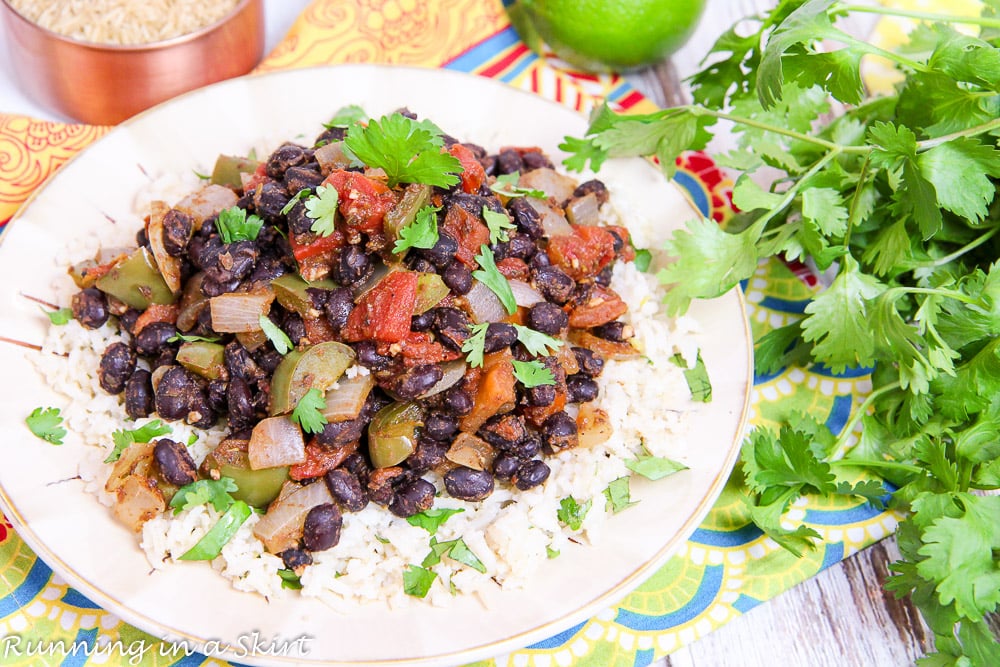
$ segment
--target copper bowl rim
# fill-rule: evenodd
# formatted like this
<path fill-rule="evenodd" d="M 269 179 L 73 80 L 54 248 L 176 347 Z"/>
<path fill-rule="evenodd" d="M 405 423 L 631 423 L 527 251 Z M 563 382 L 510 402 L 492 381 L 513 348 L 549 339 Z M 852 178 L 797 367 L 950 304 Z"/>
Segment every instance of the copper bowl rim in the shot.
<path fill-rule="evenodd" d="M 48 39 L 94 50 L 123 53 L 135 53 L 139 54 L 167 49 L 174 46 L 195 40 L 202 36 L 212 32 L 226 23 L 252 3 L 257 4 L 262 0 L 240 0 L 231 11 L 216 21 L 191 32 L 186 33 L 168 39 L 138 44 L 109 44 L 76 39 L 44 27 L 23 15 L 10 4 L 10 0 L 0 0 L 1 4 L 15 16 L 45 35 Z"/>

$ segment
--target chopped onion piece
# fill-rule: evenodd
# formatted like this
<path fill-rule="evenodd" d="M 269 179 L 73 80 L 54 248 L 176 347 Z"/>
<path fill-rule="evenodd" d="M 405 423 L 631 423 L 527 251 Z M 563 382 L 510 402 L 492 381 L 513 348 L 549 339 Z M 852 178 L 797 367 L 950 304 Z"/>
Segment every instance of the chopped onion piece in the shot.
<path fill-rule="evenodd" d="M 213 184 L 187 196 L 173 207 L 192 216 L 195 230 L 200 229 L 202 223 L 206 220 L 216 216 L 223 210 L 236 205 L 238 198 L 234 191 L 224 186 Z"/>
<path fill-rule="evenodd" d="M 566 206 L 566 214 L 568 219 L 572 224 L 581 225 L 596 225 L 600 223 L 599 212 L 599 204 L 596 195 L 592 192 L 580 197 L 572 199 Z"/>
<path fill-rule="evenodd" d="M 465 296 L 471 315 L 476 323 L 491 322 L 497 322 L 506 318 L 507 314 L 506 310 L 494 292 L 484 284 L 477 280 L 473 280 L 473 285 L 471 289 Z"/>
<path fill-rule="evenodd" d="M 247 333 L 261 330 L 260 317 L 267 314 L 275 297 L 270 289 L 257 292 L 247 293 L 228 293 L 213 297 L 209 301 L 213 330 L 220 333 Z"/>
<path fill-rule="evenodd" d="M 289 548 L 296 547 L 302 535 L 306 515 L 314 506 L 335 502 L 325 483 L 318 482 L 295 488 L 290 483 L 288 487 L 290 492 L 283 492 L 270 506 L 267 512 L 255 525 L 253 531 L 255 536 L 259 538 L 270 553 L 279 553 Z"/>
<path fill-rule="evenodd" d="M 563 202 L 570 198 L 577 186 L 577 182 L 572 178 L 559 173 L 551 168 L 538 168 L 523 174 L 519 177 L 518 185 L 522 187 L 541 190 L 557 202 Z"/>
<path fill-rule="evenodd" d="M 467 366 L 464 360 L 459 359 L 440 364 L 443 374 L 441 379 L 426 392 L 419 397 L 425 399 L 443 392 L 459 382 L 464 376 L 467 370 Z"/>
<path fill-rule="evenodd" d="M 190 278 L 185 285 L 183 294 L 180 301 L 176 325 L 179 331 L 186 332 L 194 328 L 201 312 L 209 303 L 209 298 L 204 295 L 201 288 L 205 273 L 199 272 Z"/>
<path fill-rule="evenodd" d="M 529 307 L 545 300 L 542 294 L 536 290 L 527 283 L 519 280 L 508 280 L 509 284 L 514 295 L 517 307 Z"/>
<path fill-rule="evenodd" d="M 573 230 L 562 211 L 552 206 L 546 201 L 528 197 L 526 200 L 539 214 L 541 219 L 540 221 L 544 231 L 545 235 L 549 237 L 573 234 Z"/>
<path fill-rule="evenodd" d="M 304 438 L 301 429 L 286 416 L 264 418 L 253 429 L 248 446 L 248 457 L 251 469 L 255 470 L 303 463 L 306 459 Z"/>
<path fill-rule="evenodd" d="M 338 380 L 336 387 L 328 390 L 325 397 L 326 405 L 323 414 L 329 422 L 339 422 L 355 419 L 360 413 L 368 396 L 374 385 L 374 378 L 371 374 L 359 375 L 352 378 L 342 378 Z"/>
<path fill-rule="evenodd" d="M 495 458 L 495 452 L 492 446 L 481 438 L 470 433 L 461 432 L 455 438 L 451 446 L 445 455 L 447 459 L 457 464 L 480 471 L 491 469 Z"/>
<path fill-rule="evenodd" d="M 167 253 L 164 243 L 163 219 L 170 209 L 166 203 L 155 199 L 151 204 L 151 211 L 149 221 L 146 230 L 148 239 L 155 263 L 169 289 L 176 294 L 182 287 L 180 259 Z"/>
<path fill-rule="evenodd" d="M 323 174 L 327 174 L 336 169 L 345 169 L 349 167 L 351 163 L 351 159 L 343 152 L 343 141 L 334 141 L 317 148 L 314 152 L 314 156 L 319 164 Z"/>
<path fill-rule="evenodd" d="M 577 418 L 577 423 L 580 447 L 588 448 L 605 443 L 611 436 L 613 431 L 608 414 L 603 409 L 595 407 L 590 403 L 585 403 L 580 406 Z"/>

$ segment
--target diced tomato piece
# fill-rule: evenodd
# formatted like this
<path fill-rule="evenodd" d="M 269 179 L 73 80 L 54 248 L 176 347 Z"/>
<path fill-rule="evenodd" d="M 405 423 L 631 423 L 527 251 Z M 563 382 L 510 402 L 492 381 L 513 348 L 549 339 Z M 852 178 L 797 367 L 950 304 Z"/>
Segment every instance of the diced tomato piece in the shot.
<path fill-rule="evenodd" d="M 243 173 L 241 177 L 244 193 L 252 193 L 261 184 L 270 179 L 266 172 L 266 162 L 260 162 L 253 173 L 249 174 Z"/>
<path fill-rule="evenodd" d="M 180 308 L 178 304 L 151 304 L 143 313 L 138 316 L 133 328 L 133 335 L 137 335 L 147 326 L 155 322 L 166 322 L 172 324 L 176 323 Z"/>
<path fill-rule="evenodd" d="M 461 353 L 446 348 L 441 344 L 433 340 L 431 334 L 424 332 L 414 332 L 410 331 L 400 343 L 400 352 L 405 366 L 410 367 L 427 364 L 439 363 L 460 358 Z"/>
<path fill-rule="evenodd" d="M 618 254 L 626 262 L 635 260 L 635 251 L 630 239 L 630 233 L 626 227 L 620 226 L 609 226 L 604 227 L 610 232 L 614 232 L 623 240 L 623 246 L 621 250 Z"/>
<path fill-rule="evenodd" d="M 576 281 L 593 277 L 614 259 L 614 239 L 611 233 L 598 226 L 574 225 L 574 234 L 555 236 L 549 239 L 547 253 L 552 263 L 561 268 Z"/>
<path fill-rule="evenodd" d="M 310 345 L 314 345 L 319 343 L 332 341 L 337 339 L 336 332 L 325 316 L 321 314 L 316 317 L 304 317 L 303 321 L 306 337 Z"/>
<path fill-rule="evenodd" d="M 479 192 L 481 186 L 486 179 L 485 171 L 481 164 L 470 149 L 461 143 L 455 143 L 449 149 L 449 153 L 453 156 L 458 159 L 462 166 L 463 170 L 461 177 L 462 190 L 466 193 L 474 194 Z"/>
<path fill-rule="evenodd" d="M 338 193 L 339 209 L 348 227 L 370 234 L 383 234 L 383 218 L 396 204 L 396 196 L 386 184 L 355 171 L 334 170 L 323 183 L 334 186 Z"/>
<path fill-rule="evenodd" d="M 330 236 L 320 236 L 312 234 L 298 234 L 292 233 L 288 239 L 295 259 L 300 262 L 307 258 L 330 252 L 344 245 L 345 241 L 344 235 L 338 231 L 334 231 Z"/>
<path fill-rule="evenodd" d="M 410 331 L 410 323 L 416 296 L 418 273 L 406 271 L 396 271 L 389 274 L 363 296 L 351 312 L 341 333 L 344 340 L 354 342 L 369 339 L 391 343 L 402 341 Z"/>
<path fill-rule="evenodd" d="M 575 306 L 569 313 L 569 326 L 573 328 L 592 328 L 615 320 L 627 311 L 627 306 L 616 292 L 599 284 L 593 284 L 589 297 L 584 303 Z"/>
<path fill-rule="evenodd" d="M 299 481 L 321 476 L 342 464 L 346 458 L 357 450 L 360 443 L 356 442 L 340 447 L 325 447 L 312 440 L 305 447 L 306 460 L 302 463 L 292 465 L 289 469 L 289 476 L 292 480 Z"/>
<path fill-rule="evenodd" d="M 459 247 L 455 257 L 468 267 L 474 269 L 479 267 L 474 257 L 480 252 L 481 245 L 489 244 L 489 232 L 488 228 L 479 217 L 454 204 L 448 211 L 441 225 L 442 230 L 446 232 L 458 242 Z"/>
<path fill-rule="evenodd" d="M 502 275 L 509 280 L 529 281 L 530 277 L 530 271 L 528 266 L 522 259 L 513 257 L 508 257 L 497 262 L 497 268 Z"/>

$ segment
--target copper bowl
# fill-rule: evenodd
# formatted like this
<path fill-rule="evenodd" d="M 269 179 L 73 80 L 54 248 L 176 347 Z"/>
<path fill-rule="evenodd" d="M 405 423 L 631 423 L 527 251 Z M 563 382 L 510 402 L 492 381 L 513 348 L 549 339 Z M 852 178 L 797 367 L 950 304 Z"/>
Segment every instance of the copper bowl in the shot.
<path fill-rule="evenodd" d="M 5 25 L 13 73 L 22 90 L 39 104 L 76 120 L 97 125 L 115 124 L 141 111 L 186 91 L 249 72 L 260 61 L 264 46 L 264 21 L 262 0 L 242 0 L 232 12 L 218 22 L 179 37 L 147 44 L 122 46 L 99 44 L 72 39 L 41 27 L 16 12 L 6 0 L 0 0 L 0 17 Z"/>

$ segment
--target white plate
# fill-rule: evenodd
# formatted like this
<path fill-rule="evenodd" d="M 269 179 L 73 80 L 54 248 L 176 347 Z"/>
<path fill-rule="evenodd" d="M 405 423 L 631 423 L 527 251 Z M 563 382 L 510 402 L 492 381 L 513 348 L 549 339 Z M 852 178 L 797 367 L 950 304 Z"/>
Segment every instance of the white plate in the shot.
<path fill-rule="evenodd" d="M 32 436 L 22 424 L 32 408 L 59 403 L 29 362 L 30 351 L 0 344 L 0 421 L 6 435 L 0 477 L 3 510 L 27 543 L 58 573 L 89 598 L 149 633 L 250 664 L 456 664 L 512 651 L 551 636 L 613 604 L 655 571 L 698 525 L 721 490 L 735 460 L 746 419 L 751 371 L 751 339 L 738 290 L 719 299 L 695 304 L 691 311 L 705 329 L 699 343 L 713 383 L 714 399 L 694 414 L 690 470 L 658 483 L 633 483 L 633 497 L 643 501 L 612 519 L 599 545 L 564 550 L 560 558 L 545 562 L 536 580 L 523 590 L 491 592 L 482 599 L 457 598 L 450 607 L 392 610 L 380 605 L 359 606 L 351 615 L 336 614 L 318 601 L 295 597 L 274 601 L 235 591 L 205 563 L 184 563 L 152 574 L 133 536 L 74 481 L 52 484 L 76 475 L 81 445 L 52 446 Z M 5 234 L 0 249 L 0 336 L 39 343 L 48 320 L 21 293 L 45 297 L 66 272 L 53 256 L 75 236 L 96 235 L 113 219 L 131 220 L 134 194 L 147 183 L 147 174 L 189 173 L 196 165 L 211 165 L 218 153 L 241 153 L 256 142 L 315 136 L 321 123 L 344 104 L 360 104 L 373 116 L 405 106 L 440 125 L 448 133 L 495 150 L 504 144 L 537 145 L 561 160 L 557 146 L 566 134 L 582 135 L 586 119 L 561 106 L 488 79 L 439 70 L 353 65 L 290 71 L 232 80 L 184 95 L 119 126 L 60 169 L 51 181 L 27 204 Z M 629 210 L 675 228 L 695 214 L 680 191 L 643 160 L 614 160 L 601 173 L 626 188 Z M 307 655 L 247 656 L 243 650 L 255 630 L 264 641 L 310 635 Z M 221 643 L 233 645 L 233 652 L 222 655 L 213 652 Z"/>

